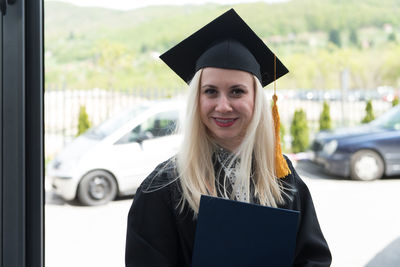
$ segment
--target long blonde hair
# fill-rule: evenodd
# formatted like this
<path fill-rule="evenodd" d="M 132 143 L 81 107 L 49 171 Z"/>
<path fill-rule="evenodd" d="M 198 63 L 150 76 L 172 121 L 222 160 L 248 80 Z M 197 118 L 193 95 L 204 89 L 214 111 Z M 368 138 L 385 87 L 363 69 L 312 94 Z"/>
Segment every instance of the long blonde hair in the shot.
<path fill-rule="evenodd" d="M 245 189 L 246 196 L 251 196 L 246 200 L 251 202 L 252 196 L 256 197 L 261 205 L 276 207 L 278 203 L 283 203 L 282 187 L 275 175 L 274 152 L 274 135 L 273 122 L 269 105 L 264 94 L 263 88 L 258 79 L 254 76 L 255 98 L 253 116 L 243 139 L 230 163 L 239 158 L 235 185 Z M 216 179 L 212 157 L 216 147 L 205 126 L 201 121 L 199 107 L 199 92 L 202 70 L 199 70 L 192 79 L 189 89 L 185 120 L 180 129 L 183 135 L 183 141 L 180 149 L 176 157 L 176 161 L 180 184 L 183 192 L 181 206 L 182 211 L 186 201 L 196 214 L 198 213 L 200 198 L 202 194 L 213 196 L 217 196 Z M 234 196 L 226 191 L 226 187 L 223 187 L 223 192 L 218 192 L 225 198 L 233 198 Z M 254 184 L 254 195 L 250 195 L 250 183 Z"/>

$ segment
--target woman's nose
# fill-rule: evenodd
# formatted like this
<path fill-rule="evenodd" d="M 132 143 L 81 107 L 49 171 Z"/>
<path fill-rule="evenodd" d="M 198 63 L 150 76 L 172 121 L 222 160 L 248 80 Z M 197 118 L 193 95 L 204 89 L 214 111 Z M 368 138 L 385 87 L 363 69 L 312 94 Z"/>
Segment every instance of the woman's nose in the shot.
<path fill-rule="evenodd" d="M 217 100 L 215 111 L 223 113 L 230 112 L 232 111 L 232 107 L 230 101 L 227 97 L 228 96 L 221 95 Z"/>

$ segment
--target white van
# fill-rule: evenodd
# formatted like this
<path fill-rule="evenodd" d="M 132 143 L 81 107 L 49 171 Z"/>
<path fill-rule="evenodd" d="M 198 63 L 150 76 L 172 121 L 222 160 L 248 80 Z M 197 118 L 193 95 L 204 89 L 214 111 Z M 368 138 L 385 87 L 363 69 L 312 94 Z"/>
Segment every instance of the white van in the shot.
<path fill-rule="evenodd" d="M 139 105 L 108 120 L 96 127 L 89 130 L 84 134 L 78 137 L 63 149 L 61 153 L 57 155 L 55 159 L 49 163 L 47 170 L 47 176 L 55 193 L 68 201 L 76 199 L 84 205 L 97 205 L 104 204 L 112 200 L 117 196 L 134 194 L 141 183 L 154 168 L 160 163 L 175 155 L 181 142 L 181 137 L 174 132 L 180 117 L 182 107 L 181 103 L 172 101 L 154 102 Z"/>

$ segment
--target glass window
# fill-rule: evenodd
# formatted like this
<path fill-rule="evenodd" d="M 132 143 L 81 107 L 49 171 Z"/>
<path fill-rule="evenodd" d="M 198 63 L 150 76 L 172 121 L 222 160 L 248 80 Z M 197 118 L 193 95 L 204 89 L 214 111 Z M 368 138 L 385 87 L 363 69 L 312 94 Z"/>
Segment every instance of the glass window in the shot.
<path fill-rule="evenodd" d="M 148 108 L 146 105 L 142 105 L 129 110 L 128 110 L 117 115 L 107 120 L 96 127 L 88 131 L 85 135 L 92 138 L 100 140 L 104 138 L 118 129 L 141 112 Z"/>
<path fill-rule="evenodd" d="M 134 142 L 141 142 L 145 140 L 166 136 L 171 134 L 175 131 L 177 123 L 179 116 L 178 110 L 172 110 L 174 111 L 162 112 L 157 114 L 151 117 L 141 124 L 135 127 L 132 131 L 127 134 L 116 143 L 118 144 L 124 144 Z"/>

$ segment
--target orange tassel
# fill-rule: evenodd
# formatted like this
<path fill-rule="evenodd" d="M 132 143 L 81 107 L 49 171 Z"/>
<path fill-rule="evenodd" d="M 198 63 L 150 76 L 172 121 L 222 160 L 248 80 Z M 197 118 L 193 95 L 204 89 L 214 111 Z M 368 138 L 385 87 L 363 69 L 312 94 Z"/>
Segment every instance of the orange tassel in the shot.
<path fill-rule="evenodd" d="M 276 57 L 274 54 L 274 73 L 275 77 L 274 82 L 274 90 L 273 101 L 272 114 L 274 123 L 275 137 L 275 162 L 276 176 L 279 178 L 283 178 L 290 174 L 291 172 L 284 157 L 283 156 L 280 143 L 280 119 L 277 105 L 276 84 Z"/>

